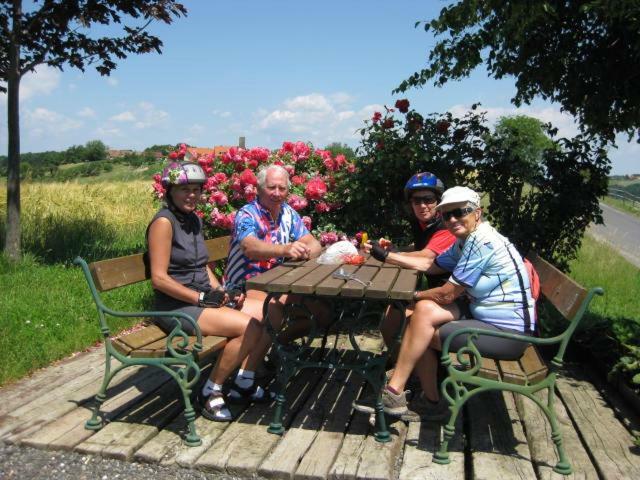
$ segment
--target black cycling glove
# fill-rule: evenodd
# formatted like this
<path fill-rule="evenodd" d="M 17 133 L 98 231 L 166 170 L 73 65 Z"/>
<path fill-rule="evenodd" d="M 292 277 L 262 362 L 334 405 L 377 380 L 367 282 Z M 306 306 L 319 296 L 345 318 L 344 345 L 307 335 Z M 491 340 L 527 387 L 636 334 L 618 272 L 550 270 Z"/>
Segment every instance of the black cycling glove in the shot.
<path fill-rule="evenodd" d="M 223 305 L 225 298 L 225 294 L 226 294 L 224 290 L 209 290 L 202 295 L 198 303 L 198 306 L 203 307 L 219 308 Z"/>
<path fill-rule="evenodd" d="M 389 253 L 389 251 L 381 247 L 378 243 L 373 243 L 372 246 L 371 251 L 371 255 L 377 260 L 383 262 L 385 262 L 387 257 Z"/>

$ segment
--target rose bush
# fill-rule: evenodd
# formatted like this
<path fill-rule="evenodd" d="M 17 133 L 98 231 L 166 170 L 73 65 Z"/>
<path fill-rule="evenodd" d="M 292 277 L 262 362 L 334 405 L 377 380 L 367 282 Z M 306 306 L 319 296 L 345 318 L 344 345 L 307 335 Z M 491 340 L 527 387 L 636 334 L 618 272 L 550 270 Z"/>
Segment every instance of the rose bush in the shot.
<path fill-rule="evenodd" d="M 345 189 L 341 186 L 355 171 L 355 165 L 342 154 L 333 155 L 327 150 L 316 149 L 309 143 L 285 141 L 280 149 L 272 150 L 262 147 L 247 149 L 233 147 L 227 152 L 217 157 L 211 154 L 197 156 L 192 154 L 184 143 L 168 155 L 166 164 L 187 160 L 199 163 L 205 172 L 207 179 L 203 187 L 203 199 L 195 212 L 205 221 L 207 238 L 228 234 L 232 228 L 236 211 L 257 197 L 257 184 L 256 171 L 261 165 L 275 164 L 283 166 L 290 173 L 291 187 L 288 202 L 301 216 L 309 231 L 313 228 L 326 245 L 344 237 L 344 233 L 336 232 L 332 222 L 343 205 L 336 193 Z M 157 173 L 154 177 L 153 191 L 156 198 L 163 199 L 166 192 Z"/>

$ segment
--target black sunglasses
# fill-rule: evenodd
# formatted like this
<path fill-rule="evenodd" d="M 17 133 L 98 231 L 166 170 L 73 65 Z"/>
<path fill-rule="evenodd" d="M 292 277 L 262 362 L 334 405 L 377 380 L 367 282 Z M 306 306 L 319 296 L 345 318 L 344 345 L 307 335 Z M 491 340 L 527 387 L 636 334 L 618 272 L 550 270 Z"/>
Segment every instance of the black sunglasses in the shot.
<path fill-rule="evenodd" d="M 433 204 L 437 202 L 437 197 L 428 195 L 426 196 L 412 196 L 410 200 L 412 204 L 417 206 L 423 204 L 423 203 L 427 205 Z"/>
<path fill-rule="evenodd" d="M 443 220 L 448 221 L 453 217 L 457 219 L 461 219 L 463 217 L 468 215 L 474 211 L 475 209 L 471 207 L 464 208 L 458 208 L 448 211 L 441 213 Z"/>

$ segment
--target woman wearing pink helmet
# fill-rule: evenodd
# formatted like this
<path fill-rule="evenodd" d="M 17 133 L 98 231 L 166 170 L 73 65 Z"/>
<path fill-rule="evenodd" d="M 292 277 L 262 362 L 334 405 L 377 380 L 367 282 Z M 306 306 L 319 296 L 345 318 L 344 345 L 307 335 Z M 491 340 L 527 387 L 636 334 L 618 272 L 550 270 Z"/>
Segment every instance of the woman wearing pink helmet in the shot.
<path fill-rule="evenodd" d="M 161 181 L 166 190 L 164 207 L 152 218 L 147 230 L 147 238 L 152 284 L 155 295 L 155 309 L 161 311 L 177 311 L 185 313 L 196 321 L 203 335 L 225 336 L 229 339 L 218 359 L 209 379 L 201 392 L 205 400 L 202 413 L 206 418 L 216 421 L 229 421 L 233 418 L 226 405 L 221 386 L 233 370 L 242 364 L 239 374 L 227 397 L 260 400 L 268 399 L 267 393 L 253 382 L 255 368 L 269 346 L 270 338 L 260 322 L 262 305 L 231 292 L 225 292 L 207 264 L 209 257 L 204 240 L 202 220 L 195 213 L 206 177 L 204 172 L 198 164 L 187 162 L 174 162 L 164 169 Z M 169 333 L 176 327 L 177 319 L 169 316 L 157 320 L 158 326 Z M 192 336 L 196 330 L 191 322 L 180 319 L 182 330 Z"/>

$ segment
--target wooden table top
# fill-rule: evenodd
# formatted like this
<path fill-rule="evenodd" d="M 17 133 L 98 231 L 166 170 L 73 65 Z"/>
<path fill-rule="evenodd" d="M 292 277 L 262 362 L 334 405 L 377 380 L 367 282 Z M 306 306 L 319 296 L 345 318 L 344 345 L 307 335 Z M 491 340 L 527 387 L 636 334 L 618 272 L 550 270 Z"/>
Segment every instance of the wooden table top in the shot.
<path fill-rule="evenodd" d="M 342 265 L 321 265 L 314 259 L 299 262 L 289 261 L 248 280 L 246 284 L 247 290 L 254 289 L 271 293 L 292 293 L 323 296 L 409 301 L 413 299 L 413 295 L 416 288 L 418 277 L 418 271 L 382 263 L 370 256 L 362 266 Z M 364 282 L 371 282 L 368 287 L 356 281 L 333 278 L 332 274 L 341 268 L 346 272 Z"/>

